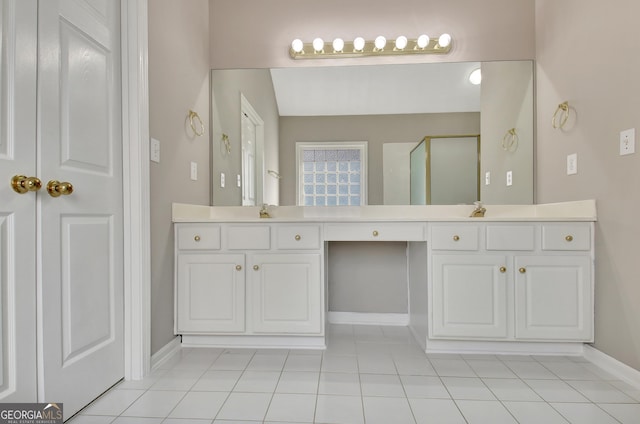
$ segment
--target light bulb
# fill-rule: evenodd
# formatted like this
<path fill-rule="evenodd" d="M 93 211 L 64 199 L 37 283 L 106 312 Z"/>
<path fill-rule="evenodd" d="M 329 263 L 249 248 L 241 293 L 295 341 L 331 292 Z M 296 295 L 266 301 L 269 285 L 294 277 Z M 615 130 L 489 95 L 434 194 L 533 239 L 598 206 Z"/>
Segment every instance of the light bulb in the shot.
<path fill-rule="evenodd" d="M 315 52 L 322 52 L 324 47 L 324 42 L 322 38 L 315 38 L 312 44 Z"/>
<path fill-rule="evenodd" d="M 292 50 L 296 53 L 299 53 L 303 51 L 303 44 L 302 40 L 298 39 L 296 39 L 292 41 L 291 46 Z"/>
<path fill-rule="evenodd" d="M 386 44 L 386 38 L 382 36 L 377 36 L 374 42 L 375 48 L 379 50 L 383 50 Z"/>
<path fill-rule="evenodd" d="M 438 42 L 439 45 L 444 48 L 445 47 L 449 46 L 449 45 L 451 42 L 451 37 L 450 35 L 445 33 L 440 36 Z"/>
<path fill-rule="evenodd" d="M 334 52 L 342 52 L 344 47 L 344 42 L 341 38 L 337 38 L 333 40 L 333 48 Z"/>
<path fill-rule="evenodd" d="M 481 70 L 482 69 L 478 68 L 474 70 L 473 70 L 469 76 L 469 80 L 471 84 L 475 85 L 479 85 L 481 82 Z"/>
<path fill-rule="evenodd" d="M 361 51 L 363 50 L 365 46 L 365 42 L 364 38 L 360 37 L 356 37 L 358 38 L 355 38 L 353 44 L 355 52 L 356 51 Z"/>
<path fill-rule="evenodd" d="M 407 37 L 403 36 L 398 36 L 395 41 L 395 45 L 396 49 L 401 50 L 402 50 L 405 48 L 406 48 L 408 42 Z"/>
<path fill-rule="evenodd" d="M 417 40 L 417 47 L 421 49 L 425 49 L 428 45 L 430 41 L 429 35 L 423 34 L 419 36 Z"/>

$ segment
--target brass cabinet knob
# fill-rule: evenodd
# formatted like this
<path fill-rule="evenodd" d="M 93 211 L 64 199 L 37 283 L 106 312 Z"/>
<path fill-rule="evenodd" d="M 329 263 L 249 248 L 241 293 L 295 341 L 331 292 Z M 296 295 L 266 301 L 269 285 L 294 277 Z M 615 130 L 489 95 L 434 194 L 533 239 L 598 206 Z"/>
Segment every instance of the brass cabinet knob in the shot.
<path fill-rule="evenodd" d="M 301 240 L 301 236 L 299 235 L 295 235 L 295 237 L 294 237 L 296 241 L 300 241 Z"/>
<path fill-rule="evenodd" d="M 254 265 L 253 268 L 253 269 L 257 271 L 258 269 L 259 271 L 259 266 L 258 265 Z"/>
<path fill-rule="evenodd" d="M 505 273 L 507 269 L 505 266 L 501 266 L 503 267 L 499 267 L 501 268 L 499 269 L 501 273 Z"/>
<path fill-rule="evenodd" d="M 238 271 L 241 271 L 242 270 L 242 266 L 240 265 L 236 265 L 235 269 Z"/>
<path fill-rule="evenodd" d="M 458 235 L 454 235 L 453 237 L 453 241 L 457 241 L 456 242 L 460 240 L 460 237 Z"/>
<path fill-rule="evenodd" d="M 372 234 L 373 234 L 374 237 L 377 237 L 379 234 L 380 233 L 376 230 L 374 230 Z"/>
<path fill-rule="evenodd" d="M 31 191 L 38 191 L 42 185 L 41 180 L 36 177 L 29 177 L 22 175 L 15 175 L 11 181 L 11 185 L 14 191 L 20 194 L 24 194 Z"/>
<path fill-rule="evenodd" d="M 198 242 L 201 240 L 200 236 L 198 235 L 197 234 L 194 238 L 195 241 Z"/>
<path fill-rule="evenodd" d="M 522 274 L 526 273 L 526 268 L 522 267 L 520 269 L 519 267 L 519 272 Z"/>
<path fill-rule="evenodd" d="M 58 197 L 62 195 L 69 195 L 73 193 L 73 185 L 68 182 L 62 182 L 55 180 L 50 180 L 47 185 L 47 190 L 51 197 Z"/>
<path fill-rule="evenodd" d="M 571 235 L 567 235 L 565 238 L 566 241 L 568 242 L 572 242 L 573 240 L 573 236 Z"/>

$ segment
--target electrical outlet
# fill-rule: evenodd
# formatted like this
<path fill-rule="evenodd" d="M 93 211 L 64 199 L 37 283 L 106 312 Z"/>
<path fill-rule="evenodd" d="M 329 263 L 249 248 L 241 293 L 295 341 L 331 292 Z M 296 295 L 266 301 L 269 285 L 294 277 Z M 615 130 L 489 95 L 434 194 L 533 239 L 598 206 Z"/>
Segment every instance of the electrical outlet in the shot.
<path fill-rule="evenodd" d="M 225 175 L 224 173 L 220 173 L 220 187 L 223 188 L 225 187 Z"/>
<path fill-rule="evenodd" d="M 159 163 L 160 161 L 160 141 L 156 139 L 152 138 L 151 137 L 150 144 L 150 160 L 154 162 Z"/>
<path fill-rule="evenodd" d="M 490 171 L 486 171 L 488 172 L 485 172 L 485 185 L 490 185 L 491 179 L 491 175 Z"/>
<path fill-rule="evenodd" d="M 635 128 L 634 128 L 623 131 L 620 132 L 620 155 L 626 155 L 635 153 Z"/>
<path fill-rule="evenodd" d="M 190 176 L 191 180 L 196 181 L 197 179 L 197 163 L 195 162 L 191 162 L 190 165 Z"/>
<path fill-rule="evenodd" d="M 567 175 L 573 175 L 577 174 L 577 154 L 575 153 L 567 156 Z"/>
<path fill-rule="evenodd" d="M 241 187 L 242 186 L 241 179 L 241 175 L 239 174 L 237 174 L 237 187 Z"/>
<path fill-rule="evenodd" d="M 506 185 L 508 186 L 512 186 L 513 182 L 513 178 L 512 171 L 507 171 L 506 176 Z"/>

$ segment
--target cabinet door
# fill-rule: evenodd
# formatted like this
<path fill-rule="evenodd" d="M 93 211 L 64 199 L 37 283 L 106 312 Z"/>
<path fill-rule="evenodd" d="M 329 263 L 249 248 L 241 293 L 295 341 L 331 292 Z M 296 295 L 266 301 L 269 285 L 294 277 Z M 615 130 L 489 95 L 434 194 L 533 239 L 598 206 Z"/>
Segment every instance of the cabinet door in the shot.
<path fill-rule="evenodd" d="M 250 267 L 247 271 L 251 293 L 252 304 L 253 330 L 257 333 L 318 334 L 322 333 L 321 271 L 319 254 L 266 254 L 250 256 Z"/>
<path fill-rule="evenodd" d="M 516 257 L 516 280 L 515 284 L 516 304 L 516 338 L 523 339 L 563 340 L 572 341 L 591 341 L 593 337 L 593 295 L 590 257 L 585 256 L 536 256 Z"/>
<path fill-rule="evenodd" d="M 176 315 L 176 330 L 177 334 L 188 333 L 197 333 L 202 334 L 228 332 L 243 332 L 245 328 L 245 299 L 244 254 L 179 254 L 177 262 Z"/>
<path fill-rule="evenodd" d="M 430 303 L 432 312 L 432 338 L 444 337 L 485 338 L 499 339 L 508 337 L 507 311 L 508 299 L 506 257 L 499 255 L 444 255 L 434 254 L 432 258 L 432 298 Z"/>

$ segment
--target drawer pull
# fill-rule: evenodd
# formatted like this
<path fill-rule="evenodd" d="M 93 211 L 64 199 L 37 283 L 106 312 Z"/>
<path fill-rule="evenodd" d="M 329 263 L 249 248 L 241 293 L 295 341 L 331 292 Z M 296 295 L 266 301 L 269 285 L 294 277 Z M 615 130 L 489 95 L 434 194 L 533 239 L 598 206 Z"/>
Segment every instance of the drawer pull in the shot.
<path fill-rule="evenodd" d="M 573 236 L 571 235 L 567 235 L 565 238 L 566 241 L 568 242 L 572 242 L 573 240 Z"/>
<path fill-rule="evenodd" d="M 519 267 L 519 272 L 522 274 L 526 273 L 526 268 L 522 267 L 520 269 Z"/>
<path fill-rule="evenodd" d="M 235 269 L 238 271 L 241 271 L 242 270 L 242 266 L 240 265 L 236 265 Z"/>
<path fill-rule="evenodd" d="M 253 268 L 255 271 L 259 270 L 259 266 L 258 265 L 254 265 Z"/>
<path fill-rule="evenodd" d="M 294 237 L 296 241 L 300 241 L 301 240 L 301 236 L 299 235 L 295 235 L 295 237 Z"/>
<path fill-rule="evenodd" d="M 457 241 L 456 242 L 460 240 L 460 237 L 458 235 L 454 235 L 453 237 L 453 241 Z"/>
<path fill-rule="evenodd" d="M 499 269 L 501 273 L 506 273 L 506 269 L 507 271 L 506 267 L 502 266 L 503 267 L 499 267 L 501 268 Z"/>
<path fill-rule="evenodd" d="M 372 234 L 373 234 L 374 237 L 377 237 L 379 234 L 380 233 L 376 230 L 374 230 Z"/>
<path fill-rule="evenodd" d="M 195 241 L 198 242 L 201 240 L 200 236 L 198 235 L 197 234 L 194 238 Z"/>

